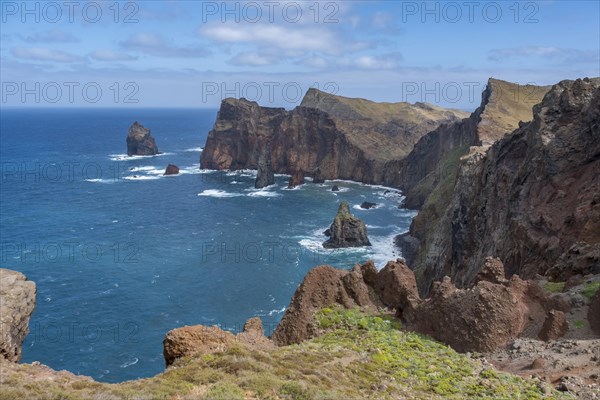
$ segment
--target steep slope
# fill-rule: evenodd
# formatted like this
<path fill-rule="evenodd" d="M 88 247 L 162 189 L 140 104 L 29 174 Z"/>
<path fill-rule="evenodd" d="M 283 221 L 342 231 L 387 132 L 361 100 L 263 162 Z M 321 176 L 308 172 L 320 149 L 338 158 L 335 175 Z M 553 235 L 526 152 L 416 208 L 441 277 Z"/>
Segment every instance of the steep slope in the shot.
<path fill-rule="evenodd" d="M 420 244 L 411 262 L 417 272 L 420 290 L 427 293 L 432 282 L 448 274 L 460 286 L 465 286 L 473 280 L 485 256 L 496 256 L 503 260 L 508 274 L 518 274 L 526 278 L 545 273 L 565 279 L 576 273 L 600 272 L 600 89 L 600 78 L 571 81 L 564 81 L 554 86 L 533 110 L 534 119 L 497 142 L 486 151 L 485 147 L 475 148 L 461 159 L 455 185 L 451 185 L 450 195 L 441 200 L 440 191 L 433 190 L 425 205 L 411 226 L 410 235 L 417 238 Z M 491 135 L 492 130 L 486 129 L 486 134 Z"/>
<path fill-rule="evenodd" d="M 384 162 L 405 156 L 420 137 L 443 122 L 455 121 L 464 116 L 463 112 L 443 109 L 422 104 L 412 105 L 405 103 L 376 103 L 360 99 L 350 99 L 325 94 L 316 90 L 309 90 L 301 105 L 290 111 L 279 108 L 266 108 L 244 99 L 224 99 L 214 127 L 209 134 L 201 159 L 201 168 L 218 169 L 228 169 L 257 168 L 258 155 L 268 142 L 271 146 L 272 163 L 275 173 L 293 173 L 299 171 L 320 179 L 350 179 L 367 183 L 381 183 L 384 172 Z"/>

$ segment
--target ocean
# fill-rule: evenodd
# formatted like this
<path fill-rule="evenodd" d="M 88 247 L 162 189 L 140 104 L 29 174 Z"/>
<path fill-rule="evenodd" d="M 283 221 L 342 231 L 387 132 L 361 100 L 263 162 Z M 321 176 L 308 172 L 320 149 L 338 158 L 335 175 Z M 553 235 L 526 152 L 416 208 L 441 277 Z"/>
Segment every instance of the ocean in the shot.
<path fill-rule="evenodd" d="M 213 124 L 218 110 L 170 109 L 5 109 L 1 110 L 0 157 L 2 168 L 0 199 L 0 266 L 22 272 L 37 284 L 37 304 L 23 348 L 23 362 L 39 361 L 53 368 L 91 376 L 98 381 L 117 382 L 151 376 L 163 371 L 162 339 L 169 330 L 186 325 L 215 325 L 237 333 L 249 317 L 260 316 L 268 334 L 275 328 L 305 274 L 314 266 L 326 264 L 345 269 L 372 258 L 381 269 L 386 261 L 401 256 L 392 244 L 393 236 L 406 231 L 415 212 L 398 207 L 403 197 L 396 191 L 386 192 L 386 188 L 344 181 L 309 184 L 288 191 L 286 175 L 276 176 L 276 185 L 260 190 L 254 189 L 255 171 L 220 172 L 199 170 L 199 158 L 208 132 Z M 353 213 L 366 222 L 372 248 L 323 250 L 324 232 L 333 219 L 341 200 L 349 201 Z M 126 131 L 135 120 L 150 129 L 162 154 L 152 157 L 126 157 Z M 182 168 L 178 176 L 162 176 L 169 162 Z M 364 201 L 379 203 L 375 209 L 363 210 L 358 206 Z M 339 185 L 341 192 L 331 192 L 333 184 Z"/>

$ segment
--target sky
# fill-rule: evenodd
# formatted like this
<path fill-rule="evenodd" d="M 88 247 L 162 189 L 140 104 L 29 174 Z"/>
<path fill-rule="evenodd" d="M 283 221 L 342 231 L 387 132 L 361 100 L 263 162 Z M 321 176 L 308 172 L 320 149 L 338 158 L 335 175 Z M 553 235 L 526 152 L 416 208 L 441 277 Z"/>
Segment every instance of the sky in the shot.
<path fill-rule="evenodd" d="M 567 79 L 600 76 L 600 1 L 274 1 L 60 1 L 7 1 L 1 0 L 0 65 L 2 107 L 152 107 L 217 108 L 225 97 L 247 98 L 264 106 L 292 108 L 299 105 L 305 92 L 312 87 L 338 95 L 390 102 L 424 102 L 472 111 L 479 105 L 481 93 L 489 77 L 525 84 L 549 85 Z"/>

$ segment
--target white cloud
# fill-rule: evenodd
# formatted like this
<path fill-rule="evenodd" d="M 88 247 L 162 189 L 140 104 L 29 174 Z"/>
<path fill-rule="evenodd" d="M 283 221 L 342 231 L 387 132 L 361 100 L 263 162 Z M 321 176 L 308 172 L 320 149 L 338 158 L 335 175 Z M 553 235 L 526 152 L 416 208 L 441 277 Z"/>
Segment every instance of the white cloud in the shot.
<path fill-rule="evenodd" d="M 262 66 L 275 64 L 278 62 L 275 58 L 264 55 L 262 55 L 252 52 L 243 52 L 238 54 L 231 58 L 229 62 L 234 65 L 243 66 Z"/>
<path fill-rule="evenodd" d="M 132 36 L 126 40 L 119 43 L 122 47 L 132 50 L 136 50 L 153 56 L 171 58 L 198 58 L 210 55 L 210 51 L 205 47 L 196 45 L 194 46 L 177 46 L 171 43 L 159 34 L 151 33 L 139 33 Z"/>
<path fill-rule="evenodd" d="M 128 61 L 135 60 L 138 58 L 128 54 L 120 52 L 116 52 L 111 50 L 99 50 L 92 52 L 89 56 L 93 59 L 99 61 Z"/>
<path fill-rule="evenodd" d="M 23 59 L 37 61 L 60 62 L 67 63 L 83 61 L 83 58 L 60 50 L 39 47 L 31 48 L 16 47 L 11 49 L 12 55 L 18 58 Z"/>
<path fill-rule="evenodd" d="M 345 63 L 360 69 L 375 70 L 390 69 L 394 69 L 400 67 L 403 58 L 401 54 L 396 52 L 397 53 L 391 53 L 380 55 L 367 55 L 359 57 L 348 62 Z"/>

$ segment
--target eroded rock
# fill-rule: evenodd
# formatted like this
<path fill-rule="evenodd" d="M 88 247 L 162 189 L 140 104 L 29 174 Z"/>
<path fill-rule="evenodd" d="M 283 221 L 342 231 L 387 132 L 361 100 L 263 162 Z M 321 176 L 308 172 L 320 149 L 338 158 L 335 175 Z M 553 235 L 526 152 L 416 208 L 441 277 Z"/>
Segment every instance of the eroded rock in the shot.
<path fill-rule="evenodd" d="M 339 206 L 335 219 L 329 229 L 330 237 L 323 245 L 326 248 L 336 248 L 351 247 L 372 246 L 367 236 L 367 229 L 365 224 L 358 218 L 351 214 L 348 203 L 344 201 Z"/>
<path fill-rule="evenodd" d="M 155 140 L 151 134 L 150 129 L 144 127 L 136 121 L 131 126 L 129 129 L 127 139 L 127 152 L 128 156 L 137 155 L 155 155 L 159 153 Z"/>

